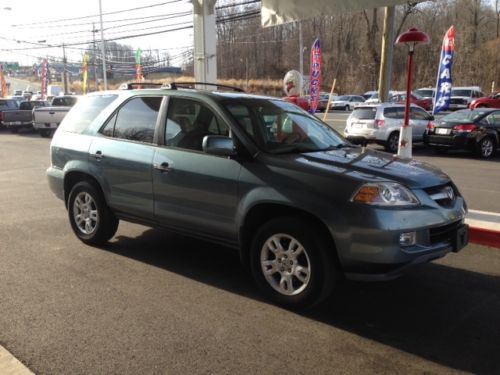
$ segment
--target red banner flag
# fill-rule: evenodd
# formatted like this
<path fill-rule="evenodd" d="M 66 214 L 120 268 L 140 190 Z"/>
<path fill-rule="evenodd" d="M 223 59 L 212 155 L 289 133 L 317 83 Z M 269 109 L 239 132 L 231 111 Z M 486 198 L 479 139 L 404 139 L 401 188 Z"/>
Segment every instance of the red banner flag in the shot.
<path fill-rule="evenodd" d="M 321 73 L 322 53 L 319 39 L 316 39 L 313 44 L 311 49 L 310 88 L 310 111 L 313 115 L 315 113 L 318 106 L 319 101 L 320 97 Z"/>

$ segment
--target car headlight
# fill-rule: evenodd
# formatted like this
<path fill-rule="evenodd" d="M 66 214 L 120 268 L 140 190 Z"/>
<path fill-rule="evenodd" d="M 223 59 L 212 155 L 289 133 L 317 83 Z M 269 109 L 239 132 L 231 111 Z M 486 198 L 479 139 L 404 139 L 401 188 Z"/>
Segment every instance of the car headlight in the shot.
<path fill-rule="evenodd" d="M 420 204 L 419 200 L 417 198 L 409 189 L 398 183 L 386 182 L 381 182 L 379 183 L 367 183 L 361 186 L 351 198 L 352 202 L 362 203 L 371 205 L 386 206 L 390 207 L 393 206 L 412 206 Z"/>

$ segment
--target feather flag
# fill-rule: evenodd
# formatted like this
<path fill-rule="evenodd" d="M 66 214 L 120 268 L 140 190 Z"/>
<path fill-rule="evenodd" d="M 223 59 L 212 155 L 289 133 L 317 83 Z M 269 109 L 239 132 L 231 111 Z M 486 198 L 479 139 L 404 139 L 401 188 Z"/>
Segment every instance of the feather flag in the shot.
<path fill-rule="evenodd" d="M 452 85 L 452 68 L 455 49 L 455 35 L 456 31 L 454 26 L 451 26 L 445 34 L 442 45 L 440 62 L 436 87 L 436 92 L 434 100 L 433 112 L 434 114 L 448 109 L 450 104 Z"/>
<path fill-rule="evenodd" d="M 310 85 L 310 111 L 313 115 L 315 113 L 318 105 L 320 96 L 321 74 L 322 55 L 320 43 L 320 39 L 316 39 L 313 44 L 311 50 Z"/>

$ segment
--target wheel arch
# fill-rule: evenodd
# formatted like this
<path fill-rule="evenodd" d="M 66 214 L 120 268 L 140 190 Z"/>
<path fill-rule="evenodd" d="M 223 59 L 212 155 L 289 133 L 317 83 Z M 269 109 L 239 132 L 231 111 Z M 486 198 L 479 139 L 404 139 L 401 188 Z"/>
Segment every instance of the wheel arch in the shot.
<path fill-rule="evenodd" d="M 334 239 L 327 226 L 320 218 L 302 209 L 278 203 L 261 203 L 254 205 L 246 214 L 239 229 L 240 251 L 240 257 L 241 261 L 245 266 L 249 266 L 249 259 L 251 244 L 253 236 L 260 226 L 270 220 L 279 217 L 298 217 L 307 221 L 310 225 L 314 226 L 325 241 L 327 241 L 328 246 L 331 250 L 336 263 L 340 265 Z"/>
<path fill-rule="evenodd" d="M 103 195 L 104 199 L 106 199 L 101 186 L 97 179 L 92 176 L 88 173 L 77 170 L 73 170 L 66 173 L 64 179 L 64 201 L 67 209 L 69 195 L 73 187 L 78 183 L 82 181 L 86 181 L 96 187 Z"/>

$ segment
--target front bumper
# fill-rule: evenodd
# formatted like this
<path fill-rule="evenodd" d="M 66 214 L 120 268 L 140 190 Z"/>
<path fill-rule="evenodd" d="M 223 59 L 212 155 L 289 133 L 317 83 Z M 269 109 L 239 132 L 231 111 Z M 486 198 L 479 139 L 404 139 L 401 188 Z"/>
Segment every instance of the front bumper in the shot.
<path fill-rule="evenodd" d="M 466 208 L 464 200 L 459 195 L 452 204 L 444 208 L 430 198 L 426 191 L 420 190 L 417 196 L 422 203 L 422 207 L 403 209 L 386 209 L 353 204 L 348 210 L 345 227 L 338 224 L 332 234 L 335 241 L 338 256 L 346 278 L 354 280 L 378 281 L 396 278 L 417 264 L 425 263 L 444 256 L 450 252 L 456 252 L 463 248 L 468 242 L 468 228 L 464 223 Z M 410 246 L 405 246 L 400 243 L 400 234 L 415 231 L 416 243 Z"/>

